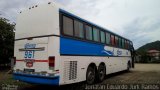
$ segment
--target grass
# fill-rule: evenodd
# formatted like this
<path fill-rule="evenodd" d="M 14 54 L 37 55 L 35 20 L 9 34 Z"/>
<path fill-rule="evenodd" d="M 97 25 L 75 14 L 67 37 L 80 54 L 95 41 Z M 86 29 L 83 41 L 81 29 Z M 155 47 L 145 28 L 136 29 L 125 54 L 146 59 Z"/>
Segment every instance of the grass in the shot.
<path fill-rule="evenodd" d="M 27 83 L 15 80 L 14 79 L 12 74 L 8 74 L 7 71 L 0 71 L 0 86 L 3 85 L 14 85 L 19 87 L 17 88 L 28 87 L 33 85 Z"/>

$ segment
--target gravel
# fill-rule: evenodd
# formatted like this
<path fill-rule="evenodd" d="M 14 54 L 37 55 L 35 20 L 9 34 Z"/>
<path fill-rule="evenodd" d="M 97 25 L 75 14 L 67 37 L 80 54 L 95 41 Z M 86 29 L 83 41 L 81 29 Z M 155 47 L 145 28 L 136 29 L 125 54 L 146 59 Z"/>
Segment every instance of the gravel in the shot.
<path fill-rule="evenodd" d="M 100 90 L 111 89 L 118 89 L 116 90 L 123 89 L 130 89 L 134 90 L 141 89 L 146 89 L 150 90 L 155 89 L 153 90 L 160 89 L 160 64 L 135 64 L 135 68 L 128 72 L 124 71 L 117 73 L 111 74 L 106 76 L 106 78 L 103 82 L 94 84 L 95 85 L 86 85 L 85 82 L 78 83 L 69 85 L 57 86 L 38 85 L 30 84 L 13 80 L 12 75 L 13 74 L 9 74 L 5 73 L 8 71 L 0 71 L 0 90 L 2 89 L 6 90 L 6 89 L 2 87 L 9 87 L 6 85 L 9 85 L 16 88 L 15 90 L 65 90 L 82 90 L 86 89 L 88 90 L 92 89 L 93 90 L 98 89 L 96 90 L 102 89 Z"/>

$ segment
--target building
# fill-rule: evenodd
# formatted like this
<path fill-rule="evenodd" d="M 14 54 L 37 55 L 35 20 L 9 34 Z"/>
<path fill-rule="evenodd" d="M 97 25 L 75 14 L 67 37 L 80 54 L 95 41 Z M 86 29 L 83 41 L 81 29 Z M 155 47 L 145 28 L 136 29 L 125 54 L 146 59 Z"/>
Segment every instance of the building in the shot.
<path fill-rule="evenodd" d="M 160 51 L 152 49 L 153 50 L 148 50 L 147 53 L 147 55 L 151 57 L 151 61 L 152 60 L 154 59 L 155 61 L 155 59 L 158 60 L 160 59 Z"/>

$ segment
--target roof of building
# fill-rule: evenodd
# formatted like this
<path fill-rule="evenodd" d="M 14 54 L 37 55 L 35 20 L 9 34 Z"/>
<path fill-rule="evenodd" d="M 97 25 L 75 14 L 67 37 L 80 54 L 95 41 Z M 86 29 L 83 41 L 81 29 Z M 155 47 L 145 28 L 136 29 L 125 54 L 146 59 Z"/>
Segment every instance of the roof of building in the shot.
<path fill-rule="evenodd" d="M 148 50 L 147 53 L 160 53 L 160 51 L 152 49 L 153 50 Z"/>

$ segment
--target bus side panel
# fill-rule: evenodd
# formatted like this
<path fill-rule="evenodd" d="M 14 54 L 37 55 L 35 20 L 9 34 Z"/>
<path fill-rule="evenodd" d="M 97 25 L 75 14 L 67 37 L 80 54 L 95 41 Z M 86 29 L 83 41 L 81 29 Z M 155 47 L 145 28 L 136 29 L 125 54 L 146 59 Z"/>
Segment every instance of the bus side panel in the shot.
<path fill-rule="evenodd" d="M 61 53 L 60 60 L 60 65 L 62 66 L 60 70 L 61 72 L 61 76 L 60 74 L 61 79 L 60 80 L 60 84 L 66 84 L 78 82 L 86 80 L 86 74 L 87 68 L 90 63 L 95 63 L 97 67 L 98 67 L 101 62 L 104 62 L 106 65 L 106 73 L 108 74 L 120 71 L 127 69 L 127 62 L 132 59 L 128 56 L 130 56 L 130 52 L 127 50 L 110 47 L 98 44 L 90 43 L 67 38 L 61 37 L 60 40 L 60 55 Z"/>
<path fill-rule="evenodd" d="M 60 80 L 60 85 L 74 83 L 84 81 L 86 80 L 86 74 L 87 68 L 90 63 L 95 63 L 98 68 L 98 65 L 102 62 L 104 62 L 106 66 L 106 74 L 109 74 L 114 73 L 120 71 L 126 70 L 127 68 L 127 63 L 130 59 L 131 58 L 123 57 L 106 57 L 90 56 L 61 56 L 61 61 L 60 65 L 62 66 L 60 70 L 61 71 L 60 76 L 61 77 Z M 75 68 L 74 64 L 72 63 L 77 62 L 77 68 L 75 73 L 74 67 Z M 77 78 L 72 78 L 72 76 L 74 76 Z"/>

